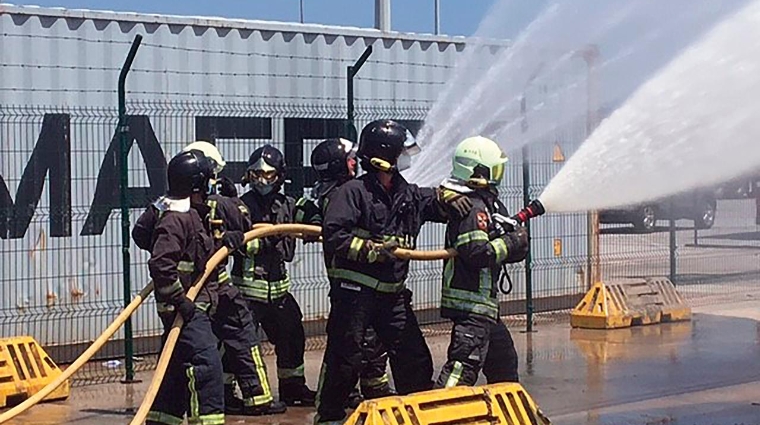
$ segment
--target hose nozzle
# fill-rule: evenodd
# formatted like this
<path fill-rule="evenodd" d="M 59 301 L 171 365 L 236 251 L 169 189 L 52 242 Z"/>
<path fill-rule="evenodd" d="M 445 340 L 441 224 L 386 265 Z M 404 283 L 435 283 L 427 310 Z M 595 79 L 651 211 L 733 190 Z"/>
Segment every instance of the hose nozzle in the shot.
<path fill-rule="evenodd" d="M 540 201 L 537 199 L 532 201 L 523 209 L 513 216 L 514 219 L 522 223 L 525 223 L 529 220 L 535 217 L 542 215 L 546 212 L 544 207 Z"/>

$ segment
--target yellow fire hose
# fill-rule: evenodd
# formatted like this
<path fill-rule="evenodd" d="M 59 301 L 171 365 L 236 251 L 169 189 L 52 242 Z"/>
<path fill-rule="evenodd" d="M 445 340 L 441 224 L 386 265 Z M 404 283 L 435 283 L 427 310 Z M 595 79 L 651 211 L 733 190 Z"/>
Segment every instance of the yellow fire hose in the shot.
<path fill-rule="evenodd" d="M 84 352 L 53 381 L 24 401 L 11 409 L 0 414 L 0 424 L 4 423 L 30 408 L 54 391 L 89 361 L 134 312 L 139 306 L 150 294 L 153 290 L 153 281 L 146 285 L 129 305 L 123 310 L 111 324 L 93 343 L 88 349 Z"/>
<path fill-rule="evenodd" d="M 453 248 L 427 251 L 402 249 L 399 248 L 393 251 L 394 256 L 405 260 L 426 261 L 431 261 L 442 260 L 456 256 L 456 252 Z M 297 232 L 298 237 L 302 237 L 305 235 L 311 235 L 315 236 L 321 234 L 321 227 L 312 225 L 300 225 L 302 229 L 300 232 Z M 267 223 L 258 223 L 253 226 L 254 229 L 268 228 L 274 225 Z"/>
<path fill-rule="evenodd" d="M 139 425 L 143 424 L 154 401 L 164 376 L 170 359 L 177 341 L 183 321 L 181 316 L 177 315 L 167 338 L 149 388 L 138 411 L 129 425 Z M 245 234 L 245 242 L 255 239 L 285 233 L 298 233 L 316 236 L 321 234 L 321 228 L 317 226 L 294 224 L 281 224 L 268 226 L 259 226 Z M 196 296 L 211 273 L 230 252 L 224 247 L 215 253 L 207 263 L 205 272 L 188 291 L 187 296 L 190 300 L 194 300 Z M 449 257 L 450 253 L 444 250 L 432 252 L 438 256 L 427 253 L 420 253 L 409 250 L 395 250 L 395 254 L 402 258 L 434 260 Z"/>
<path fill-rule="evenodd" d="M 0 425 L 24 412 L 41 401 L 82 368 L 105 344 L 153 291 L 152 281 L 142 289 L 132 301 L 114 320 L 94 342 L 71 364 L 65 369 L 59 377 L 21 403 L 0 415 Z M 143 422 L 154 400 L 177 340 L 182 323 L 182 319 L 179 315 L 173 325 L 161 355 L 148 391 L 142 404 L 131 424 L 139 424 Z M 312 225 L 290 224 L 273 225 L 269 224 L 255 224 L 253 230 L 245 233 L 245 241 L 277 234 L 286 233 L 295 234 L 300 236 L 307 235 L 318 236 L 321 232 L 321 227 Z M 432 261 L 446 259 L 456 254 L 453 249 L 446 250 L 422 251 L 398 249 L 393 252 L 398 258 L 421 261 Z M 209 275 L 229 253 L 228 248 L 222 248 L 213 255 L 206 265 L 206 270 L 189 291 L 187 295 L 191 300 L 195 298 Z"/>

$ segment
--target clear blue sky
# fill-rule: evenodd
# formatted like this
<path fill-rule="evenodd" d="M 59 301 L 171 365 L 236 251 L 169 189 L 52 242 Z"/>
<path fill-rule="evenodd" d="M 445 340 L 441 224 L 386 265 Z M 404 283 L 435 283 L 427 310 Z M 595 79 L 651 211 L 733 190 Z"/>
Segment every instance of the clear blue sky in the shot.
<path fill-rule="evenodd" d="M 294 22 L 299 21 L 299 0 L 93 0 L 28 0 L 24 2 L 17 0 L 3 0 L 9 3 L 56 7 L 145 12 L 180 15 L 213 16 Z M 374 26 L 374 0 L 303 0 L 304 8 L 305 22 L 312 23 L 367 27 Z M 460 35 L 472 35 L 495 0 L 441 0 L 441 30 L 443 34 Z M 434 33 L 434 0 L 392 0 L 392 29 L 396 31 L 426 33 Z"/>

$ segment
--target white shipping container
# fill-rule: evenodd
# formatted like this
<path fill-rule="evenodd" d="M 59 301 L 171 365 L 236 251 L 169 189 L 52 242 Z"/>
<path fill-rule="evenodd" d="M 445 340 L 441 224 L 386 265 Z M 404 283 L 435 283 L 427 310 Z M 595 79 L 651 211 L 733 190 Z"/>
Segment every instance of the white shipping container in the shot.
<path fill-rule="evenodd" d="M 264 143 L 272 143 L 284 151 L 293 183 L 289 190 L 297 194 L 314 180 L 307 160 L 313 146 L 320 140 L 345 131 L 347 70 L 370 45 L 374 50 L 355 80 L 356 128 L 376 118 L 397 118 L 416 132 L 465 49 L 465 38 L 415 34 L 385 33 L 369 29 L 224 19 L 25 7 L 0 4 L 0 262 L 0 336 L 31 334 L 45 345 L 66 345 L 89 341 L 99 335 L 123 304 L 118 152 L 116 137 L 118 75 L 136 34 L 143 38 L 127 80 L 127 108 L 130 135 L 135 141 L 128 157 L 132 224 L 146 203 L 163 192 L 165 162 L 191 140 L 213 140 L 228 160 L 230 177 L 237 178 L 252 150 Z M 308 321 L 327 317 L 327 284 L 318 245 L 301 246 L 292 267 L 293 289 Z M 415 308 L 435 308 L 440 292 L 440 262 L 413 265 L 409 284 L 415 292 Z M 573 263 L 551 272 L 550 281 L 572 279 L 586 252 L 582 238 L 564 249 Z M 161 328 L 150 302 L 139 310 L 134 321 L 135 336 L 156 335 Z M 148 282 L 146 254 L 130 244 L 133 294 Z M 507 201 L 512 209 L 521 205 L 519 157 L 510 169 L 512 179 Z M 441 227 L 427 225 L 420 240 L 423 248 L 441 247 Z M 516 289 L 509 299 L 523 297 L 522 277 L 515 276 Z M 479 54 L 492 55 L 497 50 L 484 48 Z M 551 240 L 541 250 L 551 253 Z M 544 175 L 535 183 L 546 184 Z"/>

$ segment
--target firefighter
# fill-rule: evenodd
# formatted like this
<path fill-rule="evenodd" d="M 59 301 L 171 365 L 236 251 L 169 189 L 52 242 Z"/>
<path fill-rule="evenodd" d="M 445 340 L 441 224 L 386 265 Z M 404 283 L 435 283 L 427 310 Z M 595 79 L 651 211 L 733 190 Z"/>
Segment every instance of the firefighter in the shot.
<path fill-rule="evenodd" d="M 443 184 L 448 188 L 469 197 L 473 206 L 469 214 L 461 218 L 452 217 L 446 228 L 445 246 L 456 250 L 458 255 L 444 261 L 441 316 L 452 321 L 453 325 L 447 360 L 436 382 L 436 388 L 475 384 L 481 369 L 489 383 L 518 382 L 518 359 L 511 335 L 500 319 L 498 293 L 507 278 L 504 264 L 522 261 L 528 253 L 528 235 L 525 228 L 508 219 L 507 210 L 498 198 L 498 186 L 501 182 L 507 157 L 493 140 L 478 136 L 465 139 L 459 144 L 455 152 L 451 177 Z"/>
<path fill-rule="evenodd" d="M 164 341 L 177 314 L 181 315 L 184 321 L 174 354 L 147 418 L 147 424 L 181 424 L 186 413 L 189 423 L 224 424 L 224 400 L 221 362 L 209 314 L 216 306 L 217 292 L 212 278 L 203 288 L 193 303 L 186 296 L 186 292 L 197 277 L 203 273 L 206 261 L 212 254 L 214 243 L 202 218 L 207 215 L 208 209 L 204 202 L 214 165 L 204 156 L 194 151 L 177 154 L 168 164 L 168 194 L 155 202 L 159 215 L 149 246 L 152 250 L 148 263 L 150 274 L 155 286 L 156 305 L 164 328 Z"/>
<path fill-rule="evenodd" d="M 218 272 L 219 290 L 219 303 L 216 311 L 212 316 L 212 327 L 216 336 L 221 340 L 223 352 L 222 361 L 225 374 L 224 394 L 225 398 L 225 412 L 229 414 L 238 414 L 254 416 L 285 413 L 286 409 L 285 403 L 273 401 L 265 365 L 261 355 L 260 344 L 253 317 L 246 301 L 238 289 L 233 284 L 227 272 L 227 262 L 223 261 L 219 266 Z M 189 144 L 183 151 L 198 150 L 212 160 L 214 165 L 214 173 L 210 187 L 211 194 L 207 197 L 206 204 L 209 208 L 208 220 L 217 249 L 226 246 L 233 251 L 243 246 L 244 233 L 252 228 L 248 209 L 232 190 L 235 186 L 229 181 L 223 182 L 219 177 L 226 163 L 217 148 L 208 142 L 200 141 Z M 235 396 L 235 381 L 240 388 L 243 398 L 242 400 Z M 234 196 L 221 196 L 221 191 Z M 256 243 L 252 240 L 249 245 Z"/>
<path fill-rule="evenodd" d="M 399 123 L 389 120 L 378 120 L 370 123 L 362 130 L 357 155 L 366 174 L 345 183 L 336 189 L 325 209 L 322 237 L 325 255 L 332 257 L 331 278 L 331 307 L 327 327 L 327 345 L 321 372 L 315 423 L 339 423 L 345 418 L 344 403 L 357 382 L 364 355 L 362 344 L 367 329 L 371 326 L 388 351 L 396 389 L 400 395 L 431 389 L 433 370 L 432 359 L 411 306 L 411 292 L 405 286 L 410 261 L 396 258 L 391 252 L 398 247 L 413 248 L 422 224 L 427 220 L 443 222 L 447 219 L 439 201 L 440 193 L 434 189 L 418 187 L 405 181 L 398 170 L 404 156 L 416 147 L 410 133 Z"/>
<path fill-rule="evenodd" d="M 295 238 L 282 235 L 257 239 L 247 247 L 245 256 L 237 254 L 233 268 L 233 280 L 247 300 L 256 320 L 270 342 L 274 344 L 277 361 L 280 400 L 291 406 L 296 405 L 308 406 L 314 404 L 315 393 L 306 386 L 304 374 L 304 359 L 305 337 L 300 306 L 289 291 L 290 281 L 285 264 L 293 259 L 295 247 Z M 284 157 L 280 151 L 271 145 L 266 145 L 255 150 L 250 156 L 244 181 L 252 188 L 240 198 L 250 211 L 252 223 L 289 223 L 293 222 L 294 199 L 280 193 L 286 177 Z"/>
<path fill-rule="evenodd" d="M 317 145 L 311 153 L 311 165 L 317 171 L 318 181 L 312 192 L 313 197 L 302 197 L 296 204 L 295 221 L 299 223 L 321 226 L 324 212 L 331 195 L 335 193 L 335 189 L 347 181 L 355 177 L 357 164 L 355 144 L 345 139 L 334 138 L 325 140 Z M 371 326 L 366 331 L 364 344 L 365 350 L 365 360 L 361 369 L 359 383 L 361 391 L 353 390 L 346 405 L 355 409 L 363 398 L 372 399 L 396 394 L 390 385 L 388 376 L 386 372 L 388 355 Z M 325 254 L 324 262 L 329 274 L 332 263 L 331 258 Z"/>

